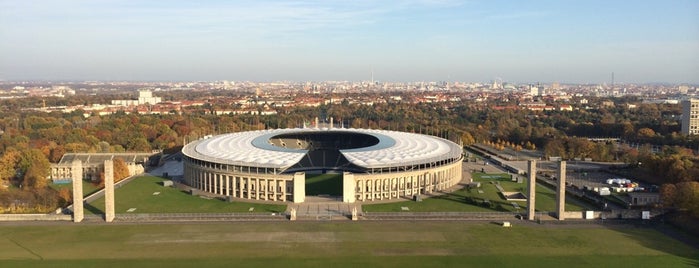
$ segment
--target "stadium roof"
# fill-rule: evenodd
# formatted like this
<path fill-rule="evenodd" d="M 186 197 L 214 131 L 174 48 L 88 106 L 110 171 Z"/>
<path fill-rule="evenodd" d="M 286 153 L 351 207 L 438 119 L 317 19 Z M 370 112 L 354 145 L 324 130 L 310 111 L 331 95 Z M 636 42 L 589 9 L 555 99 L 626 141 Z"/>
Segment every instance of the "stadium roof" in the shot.
<path fill-rule="evenodd" d="M 353 164 L 367 169 L 417 165 L 427 163 L 457 158 L 461 157 L 462 150 L 460 146 L 447 140 L 436 137 L 419 134 L 393 131 L 362 129 L 327 129 L 310 128 L 306 129 L 280 129 L 230 133 L 199 140 L 186 145 L 183 149 L 184 154 L 193 158 L 218 163 L 235 165 L 285 169 L 299 162 L 309 150 L 279 147 L 272 144 L 269 140 L 276 135 L 293 133 L 298 134 L 320 132 L 337 132 L 365 134 L 378 138 L 378 143 L 367 147 L 351 149 L 343 149 L 339 151 Z"/>

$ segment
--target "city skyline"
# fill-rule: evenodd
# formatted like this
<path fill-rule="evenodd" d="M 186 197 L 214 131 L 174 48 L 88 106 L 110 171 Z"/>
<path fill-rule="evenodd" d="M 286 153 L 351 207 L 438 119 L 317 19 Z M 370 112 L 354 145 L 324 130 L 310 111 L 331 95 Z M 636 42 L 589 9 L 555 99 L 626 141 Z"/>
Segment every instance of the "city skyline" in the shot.
<path fill-rule="evenodd" d="M 316 1 L 207 1 L 203 4 L 186 1 L 149 2 L 96 1 L 67 1 L 55 2 L 1 0 L 0 8 L 0 80 L 82 80 L 183 81 L 208 80 L 287 81 L 370 80 L 406 82 L 415 81 L 482 81 L 499 80 L 515 82 L 609 83 L 612 71 L 617 83 L 699 83 L 699 1 L 635 1 L 631 7 L 628 2 L 596 1 L 575 2 L 543 1 L 516 3 L 497 1 L 360 1 L 351 3 Z"/>

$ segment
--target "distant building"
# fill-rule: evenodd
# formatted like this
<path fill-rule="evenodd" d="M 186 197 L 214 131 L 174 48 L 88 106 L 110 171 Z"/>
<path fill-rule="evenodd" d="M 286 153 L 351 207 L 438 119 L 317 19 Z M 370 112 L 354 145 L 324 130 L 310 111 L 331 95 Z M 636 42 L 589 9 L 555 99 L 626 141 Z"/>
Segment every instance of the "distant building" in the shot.
<path fill-rule="evenodd" d="M 630 192 L 632 193 L 628 193 L 629 199 L 630 197 L 630 202 L 632 206 L 646 206 L 658 204 L 660 201 L 660 194 L 656 192 L 649 193 L 647 192 Z"/>
<path fill-rule="evenodd" d="M 139 96 L 137 100 L 113 100 L 111 101 L 112 105 L 127 106 L 134 106 L 150 104 L 152 105 L 155 104 L 162 102 L 162 98 L 160 97 L 153 97 L 152 92 L 153 91 L 147 90 L 139 90 Z"/>
<path fill-rule="evenodd" d="M 79 159 L 82 163 L 82 169 L 83 179 L 93 181 L 98 180 L 100 174 L 104 169 L 104 161 L 119 158 L 123 159 L 129 170 L 129 175 L 131 176 L 145 172 L 144 171 L 144 167 L 153 153 L 65 153 L 58 164 L 51 164 L 50 168 L 49 179 L 53 181 L 72 180 L 72 162 Z"/>
<path fill-rule="evenodd" d="M 551 89 L 554 90 L 559 90 L 560 88 L 560 83 L 558 82 L 554 82 L 553 84 L 552 82 Z"/>
<path fill-rule="evenodd" d="M 690 99 L 682 101 L 682 120 L 681 133 L 685 135 L 695 135 L 699 134 L 699 99 Z"/>

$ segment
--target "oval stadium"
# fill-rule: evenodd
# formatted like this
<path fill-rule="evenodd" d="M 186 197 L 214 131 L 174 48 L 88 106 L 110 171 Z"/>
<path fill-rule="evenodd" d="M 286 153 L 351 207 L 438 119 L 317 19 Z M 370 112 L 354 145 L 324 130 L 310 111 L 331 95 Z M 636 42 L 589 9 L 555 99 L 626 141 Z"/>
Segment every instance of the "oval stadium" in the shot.
<path fill-rule="evenodd" d="M 368 201 L 407 198 L 446 189 L 459 183 L 462 177 L 462 148 L 457 144 L 442 138 L 420 134 L 383 130 L 332 128 L 303 128 L 299 129 L 277 129 L 223 134 L 191 142 L 183 148 L 184 160 L 184 182 L 193 188 L 208 193 L 242 199 L 302 203 L 306 195 L 306 174 L 317 174 L 334 173 L 341 174 L 341 192 L 343 202 Z"/>

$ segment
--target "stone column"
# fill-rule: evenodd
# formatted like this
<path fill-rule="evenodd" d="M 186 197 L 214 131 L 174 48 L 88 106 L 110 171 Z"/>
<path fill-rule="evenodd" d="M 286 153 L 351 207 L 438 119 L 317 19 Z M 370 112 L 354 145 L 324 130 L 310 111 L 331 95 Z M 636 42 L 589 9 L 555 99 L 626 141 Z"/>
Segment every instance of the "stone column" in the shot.
<path fill-rule="evenodd" d="M 280 181 L 281 193 L 282 193 L 281 197 L 281 201 L 287 202 L 286 201 L 287 191 L 286 184 L 286 180 L 282 180 Z"/>
<path fill-rule="evenodd" d="M 237 180 L 235 176 L 230 176 L 229 179 L 231 182 L 231 196 L 235 197 L 239 197 L 237 191 Z"/>
<path fill-rule="evenodd" d="M 278 199 L 278 180 L 276 178 L 271 180 L 273 184 L 273 192 L 272 190 L 273 197 L 272 201 L 277 201 Z"/>
<path fill-rule="evenodd" d="M 82 179 L 83 175 L 82 168 L 82 164 L 81 160 L 73 160 L 71 169 L 72 177 L 73 203 L 73 222 L 81 222 L 84 218 L 83 196 Z"/>
<path fill-rule="evenodd" d="M 243 177 L 241 177 L 238 179 L 235 180 L 239 180 L 238 187 L 239 194 L 238 196 L 239 198 L 243 198 L 244 196 L 245 182 L 245 178 Z"/>
<path fill-rule="evenodd" d="M 293 202 L 296 203 L 303 203 L 305 200 L 305 173 L 301 172 L 298 172 L 294 174 L 293 181 Z"/>
<path fill-rule="evenodd" d="M 290 213 L 290 219 L 291 221 L 295 221 L 297 218 L 297 213 L 295 208 L 291 208 Z"/>
<path fill-rule="evenodd" d="M 536 191 L 536 160 L 528 160 L 528 179 L 527 196 L 528 194 L 527 201 L 527 220 L 534 220 L 535 218 Z"/>
<path fill-rule="evenodd" d="M 115 198 L 114 191 L 114 183 L 113 160 L 105 160 L 104 164 L 104 168 L 105 200 L 105 218 L 106 222 L 112 222 L 115 217 L 115 206 L 114 202 Z"/>
<path fill-rule="evenodd" d="M 343 172 L 343 202 L 348 203 L 354 203 L 355 201 L 355 189 L 356 185 L 353 174 L 349 172 Z"/>
<path fill-rule="evenodd" d="M 255 199 L 258 200 L 260 199 L 260 193 L 262 192 L 260 188 L 261 188 L 260 178 L 258 177 L 259 178 L 255 178 Z"/>
<path fill-rule="evenodd" d="M 556 207 L 558 220 L 565 220 L 565 214 L 564 216 L 565 211 L 566 177 L 566 162 L 564 161 L 559 162 L 558 182 L 556 194 L 557 205 Z"/>
<path fill-rule="evenodd" d="M 220 175 L 218 174 L 212 174 L 212 186 L 213 184 L 212 190 L 211 192 L 215 194 L 220 194 L 219 192 L 219 188 L 220 184 L 219 183 Z"/>

